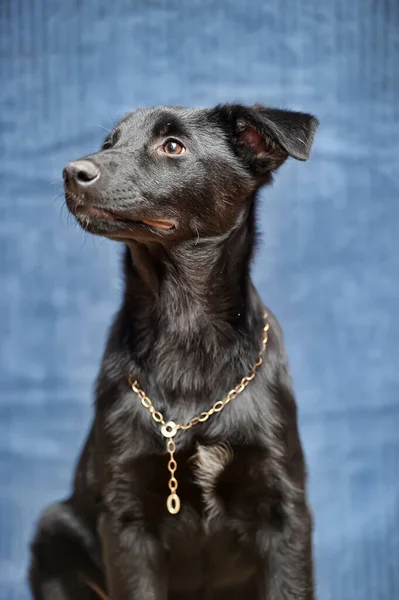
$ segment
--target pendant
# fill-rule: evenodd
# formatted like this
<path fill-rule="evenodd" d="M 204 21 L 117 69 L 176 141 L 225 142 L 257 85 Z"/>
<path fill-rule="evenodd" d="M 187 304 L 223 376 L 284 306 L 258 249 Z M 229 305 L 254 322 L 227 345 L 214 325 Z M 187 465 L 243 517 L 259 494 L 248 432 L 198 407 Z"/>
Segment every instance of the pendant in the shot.
<path fill-rule="evenodd" d="M 177 479 L 175 477 L 175 473 L 177 469 L 177 464 L 174 457 L 176 449 L 176 445 L 173 439 L 178 430 L 178 426 L 173 421 L 169 421 L 161 427 L 161 433 L 167 440 L 166 448 L 168 453 L 169 453 L 170 459 L 168 463 L 168 468 L 170 475 L 168 486 L 171 493 L 170 494 L 167 499 L 166 505 L 169 513 L 175 515 L 180 511 L 181 504 L 180 499 L 176 492 L 178 485 Z"/>
<path fill-rule="evenodd" d="M 176 435 L 177 431 L 177 426 L 173 421 L 169 421 L 162 426 L 161 431 L 162 435 L 166 438 L 172 438 Z"/>

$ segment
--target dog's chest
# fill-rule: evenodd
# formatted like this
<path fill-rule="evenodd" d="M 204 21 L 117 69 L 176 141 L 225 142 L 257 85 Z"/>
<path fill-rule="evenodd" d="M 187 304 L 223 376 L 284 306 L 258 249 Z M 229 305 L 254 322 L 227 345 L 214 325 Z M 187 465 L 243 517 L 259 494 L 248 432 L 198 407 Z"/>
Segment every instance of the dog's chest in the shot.
<path fill-rule="evenodd" d="M 269 454 L 266 449 L 253 446 L 235 446 L 222 443 L 210 446 L 196 445 L 192 449 L 176 453 L 177 470 L 175 474 L 178 482 L 177 492 L 181 502 L 181 509 L 176 515 L 169 514 L 166 503 L 169 492 L 168 458 L 166 454 L 147 455 L 126 464 L 122 479 L 124 483 L 120 497 L 121 515 L 124 521 L 143 521 L 156 531 L 170 557 L 170 576 L 175 589 L 196 589 L 206 580 L 214 587 L 227 587 L 250 582 L 257 568 L 256 547 L 255 540 L 260 528 L 266 527 L 271 533 L 280 528 L 281 498 Z"/>

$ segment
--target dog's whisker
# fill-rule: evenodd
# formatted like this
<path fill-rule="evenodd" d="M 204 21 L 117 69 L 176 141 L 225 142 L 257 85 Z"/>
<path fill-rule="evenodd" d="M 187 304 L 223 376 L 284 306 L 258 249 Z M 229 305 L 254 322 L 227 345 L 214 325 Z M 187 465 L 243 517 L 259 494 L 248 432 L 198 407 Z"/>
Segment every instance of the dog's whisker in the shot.
<path fill-rule="evenodd" d="M 86 233 L 83 237 L 83 240 L 81 245 L 79 251 L 82 251 L 86 244 L 87 240 L 87 236 Z"/>
<path fill-rule="evenodd" d="M 54 199 L 52 200 L 52 204 L 53 204 L 59 200 L 63 195 L 63 192 L 60 192 L 60 193 L 56 195 Z"/>
<path fill-rule="evenodd" d="M 111 130 L 110 130 L 104 126 L 97 124 L 95 124 L 95 126 L 100 128 L 104 130 L 109 134 L 111 134 Z"/>

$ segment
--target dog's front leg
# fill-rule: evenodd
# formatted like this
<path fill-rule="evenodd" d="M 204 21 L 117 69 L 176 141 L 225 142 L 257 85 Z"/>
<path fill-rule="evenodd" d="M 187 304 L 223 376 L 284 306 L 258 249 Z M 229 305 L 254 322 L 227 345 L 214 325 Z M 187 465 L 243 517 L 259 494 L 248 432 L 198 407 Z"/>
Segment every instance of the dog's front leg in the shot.
<path fill-rule="evenodd" d="M 306 506 L 299 509 L 292 509 L 286 517 L 281 531 L 270 534 L 270 529 L 267 533 L 260 529 L 258 533 L 258 548 L 263 559 L 264 566 L 260 576 L 258 600 L 314 600 L 315 596 L 314 589 L 312 547 L 312 518 Z"/>
<path fill-rule="evenodd" d="M 168 584 L 165 552 L 156 538 L 148 532 L 143 524 L 131 523 L 123 523 L 108 513 L 102 516 L 99 527 L 99 532 L 101 537 L 108 587 L 109 596 L 113 600 L 167 600 L 168 590 Z"/>

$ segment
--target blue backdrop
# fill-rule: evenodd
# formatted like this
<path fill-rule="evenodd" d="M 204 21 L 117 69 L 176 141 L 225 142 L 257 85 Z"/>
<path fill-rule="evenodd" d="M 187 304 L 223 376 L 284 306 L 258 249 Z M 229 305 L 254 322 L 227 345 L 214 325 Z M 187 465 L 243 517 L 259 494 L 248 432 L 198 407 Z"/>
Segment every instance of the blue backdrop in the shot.
<path fill-rule="evenodd" d="M 27 543 L 40 508 L 68 493 L 73 465 L 92 415 L 92 389 L 108 325 L 120 299 L 119 247 L 114 243 L 85 236 L 63 209 L 61 171 L 66 162 L 97 149 L 111 123 L 133 107 L 166 103 L 198 106 L 227 101 L 257 102 L 314 112 L 321 122 L 311 160 L 304 164 L 291 161 L 282 168 L 273 187 L 263 193 L 261 217 L 264 238 L 254 268 L 255 283 L 284 326 L 299 405 L 301 430 L 310 469 L 311 498 L 316 520 L 315 545 L 320 600 L 392 600 L 399 597 L 399 388 L 398 341 L 399 208 L 398 199 L 399 111 L 399 13 L 394 0 L 190 0 L 85 0 L 0 0 L 0 276 L 0 360 L 0 600 L 26 600 Z"/>

